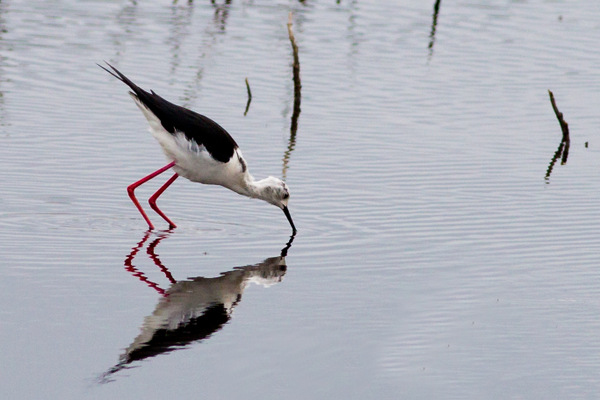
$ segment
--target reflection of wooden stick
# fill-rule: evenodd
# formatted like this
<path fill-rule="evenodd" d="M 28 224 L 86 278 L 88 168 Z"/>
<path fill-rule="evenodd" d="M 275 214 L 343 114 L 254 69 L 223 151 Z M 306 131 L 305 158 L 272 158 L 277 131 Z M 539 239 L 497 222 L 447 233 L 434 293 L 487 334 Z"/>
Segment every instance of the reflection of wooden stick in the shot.
<path fill-rule="evenodd" d="M 559 157 L 563 156 L 563 151 L 565 146 L 565 142 L 561 141 L 558 148 L 554 154 L 547 169 L 545 177 L 546 183 L 549 183 L 550 176 L 554 167 L 555 164 Z M 560 164 L 563 164 L 566 162 L 566 159 L 565 161 Z M 568 151 L 565 153 L 568 154 Z"/>
<path fill-rule="evenodd" d="M 290 136 L 288 146 L 283 158 L 283 176 L 285 180 L 291 154 L 294 149 L 296 141 L 296 135 L 298 124 L 298 118 L 300 113 L 301 93 L 300 68 L 298 49 L 292 29 L 292 14 L 290 11 L 287 25 L 289 38 L 292 46 L 293 54 L 293 71 L 294 93 L 294 102 L 290 130 Z"/>
<path fill-rule="evenodd" d="M 288 147 L 284 153 L 283 160 L 283 167 L 282 174 L 284 181 L 287 176 L 287 171 L 289 167 L 289 163 L 291 155 L 295 147 L 296 138 L 295 137 L 295 132 L 290 135 L 290 139 L 288 145 Z"/>
<path fill-rule="evenodd" d="M 245 117 L 249 109 L 250 104 L 252 99 L 252 95 L 248 79 L 246 76 L 245 81 L 245 82 L 247 90 L 248 98 L 245 111 L 244 114 Z"/>
<path fill-rule="evenodd" d="M 563 138 L 562 140 L 568 145 L 570 142 L 569 131 L 567 122 L 564 120 L 563 115 L 558 109 L 552 91 L 548 90 L 552 107 L 561 127 Z"/>

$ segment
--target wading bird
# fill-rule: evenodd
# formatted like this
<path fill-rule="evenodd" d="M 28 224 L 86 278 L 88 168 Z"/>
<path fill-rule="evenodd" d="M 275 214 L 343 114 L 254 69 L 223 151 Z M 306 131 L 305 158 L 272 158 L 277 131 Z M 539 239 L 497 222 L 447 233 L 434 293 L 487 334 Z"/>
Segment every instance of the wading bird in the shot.
<path fill-rule="evenodd" d="M 159 143 L 170 163 L 127 187 L 129 196 L 151 229 L 155 228 L 135 196 L 134 191 L 137 187 L 171 168 L 176 172 L 173 176 L 149 198 L 149 205 L 173 228 L 177 227 L 158 207 L 156 203 L 159 196 L 181 175 L 191 181 L 206 184 L 220 185 L 247 197 L 261 199 L 282 209 L 295 235 L 296 229 L 287 206 L 290 194 L 287 185 L 280 179 L 273 177 L 257 180 L 250 175 L 247 165 L 237 144 L 227 131 L 214 121 L 195 112 L 167 101 L 152 91 L 148 92 L 140 88 L 114 67 L 107 63 L 112 71 L 99 64 L 100 67 L 127 85 L 132 89 L 129 93 L 148 121 L 151 133 Z"/>

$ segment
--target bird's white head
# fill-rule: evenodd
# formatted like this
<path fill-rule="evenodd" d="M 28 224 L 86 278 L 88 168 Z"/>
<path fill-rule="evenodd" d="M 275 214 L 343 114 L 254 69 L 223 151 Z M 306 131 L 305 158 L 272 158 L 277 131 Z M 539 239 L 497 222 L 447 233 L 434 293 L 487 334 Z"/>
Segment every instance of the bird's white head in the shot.
<path fill-rule="evenodd" d="M 278 207 L 283 209 L 287 206 L 290 194 L 286 183 L 277 178 L 271 176 L 256 182 L 257 189 L 256 191 L 257 197 Z"/>
<path fill-rule="evenodd" d="M 290 193 L 286 183 L 277 178 L 270 176 L 255 183 L 256 192 L 255 190 L 256 197 L 261 199 L 278 207 L 283 210 L 295 234 L 296 230 L 287 206 L 289 201 Z"/>

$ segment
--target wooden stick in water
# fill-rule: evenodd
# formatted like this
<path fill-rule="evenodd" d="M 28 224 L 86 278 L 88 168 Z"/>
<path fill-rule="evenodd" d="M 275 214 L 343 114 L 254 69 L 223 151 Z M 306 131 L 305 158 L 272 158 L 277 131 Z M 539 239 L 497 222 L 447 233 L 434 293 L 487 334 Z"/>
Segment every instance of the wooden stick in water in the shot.
<path fill-rule="evenodd" d="M 567 144 L 571 143 L 570 142 L 569 131 L 567 122 L 564 120 L 563 115 L 558 109 L 552 91 L 548 90 L 552 107 L 558 120 L 561 127 L 562 132 L 563 136 L 563 141 Z"/>
<path fill-rule="evenodd" d="M 252 95 L 248 79 L 246 76 L 245 81 L 245 82 L 247 90 L 248 98 L 244 114 L 244 116 L 246 116 L 249 109 L 250 104 L 252 99 Z"/>

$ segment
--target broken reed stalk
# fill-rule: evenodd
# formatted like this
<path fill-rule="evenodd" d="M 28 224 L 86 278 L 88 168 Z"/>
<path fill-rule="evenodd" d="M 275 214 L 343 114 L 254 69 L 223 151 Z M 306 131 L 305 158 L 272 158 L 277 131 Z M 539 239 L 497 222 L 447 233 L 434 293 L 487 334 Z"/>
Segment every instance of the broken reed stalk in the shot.
<path fill-rule="evenodd" d="M 438 16 L 439 14 L 440 4 L 441 0 L 436 0 L 434 7 L 433 18 L 430 35 L 430 39 L 428 47 L 429 51 L 429 57 L 431 57 L 433 53 L 433 45 L 434 47 L 436 29 Z"/>
<path fill-rule="evenodd" d="M 551 102 L 553 109 L 561 127 L 562 132 L 563 136 L 562 141 L 565 145 L 562 154 L 561 163 L 562 165 L 566 164 L 568 158 L 568 154 L 570 146 L 570 136 L 567 122 L 564 120 L 563 115 L 558 109 L 552 91 L 548 90 Z"/>
<path fill-rule="evenodd" d="M 552 91 L 548 90 L 552 107 L 561 127 L 563 138 L 562 140 L 568 145 L 570 142 L 569 131 L 567 122 L 564 120 L 563 115 L 558 109 Z"/>
<path fill-rule="evenodd" d="M 245 79 L 246 89 L 247 87 L 248 100 L 250 101 L 252 99 L 252 95 L 249 83 L 247 76 Z"/>
<path fill-rule="evenodd" d="M 249 109 L 250 104 L 252 99 L 252 95 L 248 79 L 246 76 L 245 81 L 245 82 L 247 90 L 248 98 L 244 114 L 244 116 L 246 116 Z"/>
<path fill-rule="evenodd" d="M 561 158 L 561 165 L 566 164 L 568 157 L 570 145 L 570 138 L 568 126 L 567 122 L 564 119 L 563 114 L 559 111 L 554 98 L 552 91 L 548 90 L 552 107 L 561 127 L 562 133 L 562 139 L 547 169 L 545 177 L 546 183 L 549 183 L 549 179 L 555 164 L 558 159 Z"/>

